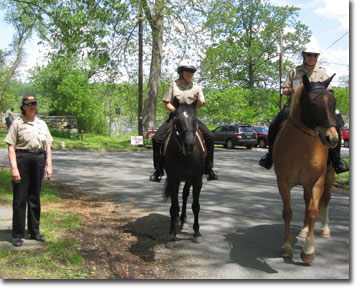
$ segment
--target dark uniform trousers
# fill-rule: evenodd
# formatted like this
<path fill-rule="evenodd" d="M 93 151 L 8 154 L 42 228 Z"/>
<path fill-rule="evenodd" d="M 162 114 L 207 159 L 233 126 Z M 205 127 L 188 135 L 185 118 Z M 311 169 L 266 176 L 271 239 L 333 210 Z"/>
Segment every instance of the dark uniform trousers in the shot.
<path fill-rule="evenodd" d="M 44 176 L 45 160 L 44 153 L 20 152 L 16 152 L 16 156 L 17 164 L 21 179 L 20 183 L 13 182 L 13 227 L 12 236 L 15 238 L 21 238 L 25 236 L 25 227 L 26 207 L 28 204 L 28 230 L 31 236 L 35 236 L 40 233 L 39 231 L 40 215 L 40 194 L 42 181 Z"/>
<path fill-rule="evenodd" d="M 153 145 L 153 160 L 155 169 L 161 171 L 162 169 L 161 147 L 163 140 L 163 138 L 170 124 L 171 117 L 166 122 L 161 125 L 152 139 Z M 208 170 L 213 167 L 214 153 L 214 135 L 201 121 L 197 120 L 198 126 L 203 135 L 207 151 L 207 154 L 205 162 L 206 170 Z"/>

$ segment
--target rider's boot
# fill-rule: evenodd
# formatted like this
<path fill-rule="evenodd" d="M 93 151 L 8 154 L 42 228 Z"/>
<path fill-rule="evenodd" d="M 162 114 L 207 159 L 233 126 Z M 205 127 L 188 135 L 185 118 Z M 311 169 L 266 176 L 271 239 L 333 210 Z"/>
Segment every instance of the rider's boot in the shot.
<path fill-rule="evenodd" d="M 340 152 L 341 148 L 340 145 L 335 148 L 329 150 L 329 156 L 331 160 L 336 173 L 338 174 L 341 173 L 349 171 L 349 168 L 346 162 L 341 157 Z"/>
<path fill-rule="evenodd" d="M 214 180 L 218 180 L 218 176 L 216 172 L 215 172 L 213 168 L 208 169 L 210 170 L 206 170 L 205 174 L 208 175 L 207 180 L 209 181 Z"/>
<path fill-rule="evenodd" d="M 159 182 L 161 181 L 161 177 L 164 175 L 164 171 L 161 169 L 162 170 L 158 169 L 155 169 L 151 175 L 150 176 L 150 181 Z"/>
<path fill-rule="evenodd" d="M 213 164 L 208 156 L 206 156 L 205 161 L 205 174 L 208 175 L 207 180 L 209 181 L 214 180 L 218 180 L 218 176 L 214 169 L 213 168 Z"/>
<path fill-rule="evenodd" d="M 272 156 L 272 146 L 269 146 L 269 152 L 264 155 L 259 161 L 259 165 L 267 169 L 269 169 L 271 168 L 273 163 Z"/>
<path fill-rule="evenodd" d="M 349 171 L 349 168 L 347 164 L 344 160 L 340 158 L 334 165 L 335 171 L 338 175 L 340 173 Z"/>

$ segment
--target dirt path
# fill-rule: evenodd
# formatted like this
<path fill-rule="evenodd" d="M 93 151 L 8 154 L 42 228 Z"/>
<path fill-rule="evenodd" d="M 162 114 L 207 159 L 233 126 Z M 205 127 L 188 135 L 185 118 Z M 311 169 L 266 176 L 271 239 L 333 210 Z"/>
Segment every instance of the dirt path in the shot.
<path fill-rule="evenodd" d="M 153 225 L 159 225 L 159 219 L 163 219 L 160 223 L 165 223 L 169 221 L 147 210 L 138 208 L 128 205 L 118 205 L 91 197 L 69 186 L 52 181 L 61 187 L 63 202 L 60 206 L 62 210 L 76 214 L 82 217 L 83 221 L 80 228 L 67 234 L 67 238 L 79 242 L 78 250 L 85 260 L 86 267 L 89 272 L 89 279 L 180 279 L 169 258 L 168 251 L 164 245 L 166 241 L 162 238 L 166 237 L 160 229 L 155 229 Z M 146 216 L 146 223 L 137 221 Z M 181 262 L 181 257 L 177 257 L 177 262 Z"/>

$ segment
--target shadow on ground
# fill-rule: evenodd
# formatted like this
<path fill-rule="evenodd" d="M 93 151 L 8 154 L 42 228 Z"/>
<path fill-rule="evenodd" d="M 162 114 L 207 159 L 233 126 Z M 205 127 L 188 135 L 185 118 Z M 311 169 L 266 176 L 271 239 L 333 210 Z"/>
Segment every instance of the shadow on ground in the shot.
<path fill-rule="evenodd" d="M 279 258 L 280 249 L 283 243 L 284 235 L 284 224 L 274 224 L 272 225 L 261 225 L 245 229 L 239 229 L 234 233 L 225 235 L 225 239 L 229 244 L 231 248 L 230 255 L 231 260 L 243 267 L 254 269 L 268 273 L 277 273 L 277 271 L 267 264 L 266 259 L 270 259 Z M 298 228 L 292 228 L 292 246 L 294 251 L 301 251 L 301 246 L 297 244 L 297 238 L 296 236 L 300 229 Z M 292 264 L 302 264 L 300 263 L 296 263 L 291 259 L 284 259 L 284 262 Z"/>
<path fill-rule="evenodd" d="M 124 226 L 125 232 L 129 233 L 137 238 L 137 242 L 131 246 L 130 251 L 133 254 L 139 257 L 143 260 L 147 262 L 151 262 L 155 261 L 155 248 L 157 245 L 166 244 L 168 236 L 168 232 L 170 225 L 170 217 L 154 213 L 149 215 L 139 218 L 134 222 L 129 223 Z"/>

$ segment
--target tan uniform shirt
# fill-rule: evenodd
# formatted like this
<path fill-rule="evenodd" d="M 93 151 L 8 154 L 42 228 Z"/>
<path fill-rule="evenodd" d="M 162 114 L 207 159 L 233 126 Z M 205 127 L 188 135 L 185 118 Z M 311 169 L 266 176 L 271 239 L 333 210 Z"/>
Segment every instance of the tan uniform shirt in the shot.
<path fill-rule="evenodd" d="M 24 116 L 19 116 L 12 124 L 6 137 L 4 141 L 8 144 L 15 146 L 16 149 L 34 151 L 45 150 L 47 144 L 51 144 L 53 140 L 51 135 L 45 122 L 36 117 L 33 122 L 28 122 Z"/>
<path fill-rule="evenodd" d="M 305 68 L 304 64 L 297 66 L 290 71 L 287 77 L 287 78 L 283 84 L 283 87 L 292 88 L 296 90 L 302 83 L 302 78 L 304 74 L 309 78 L 310 82 L 319 82 L 326 80 L 328 77 L 325 71 L 325 68 L 321 67 L 320 67 L 316 64 L 313 70 L 309 72 L 306 71 Z M 330 88 L 331 90 L 331 88 L 330 84 L 328 88 Z"/>
<path fill-rule="evenodd" d="M 201 86 L 192 81 L 186 86 L 183 85 L 180 79 L 179 79 L 171 83 L 170 83 L 170 84 L 163 98 L 164 103 L 165 102 L 169 102 L 173 104 L 173 100 L 176 96 L 180 103 L 184 103 L 191 104 L 195 101 L 194 95 L 199 92 L 199 99 L 204 103 L 205 103 L 205 99 L 202 90 Z"/>

